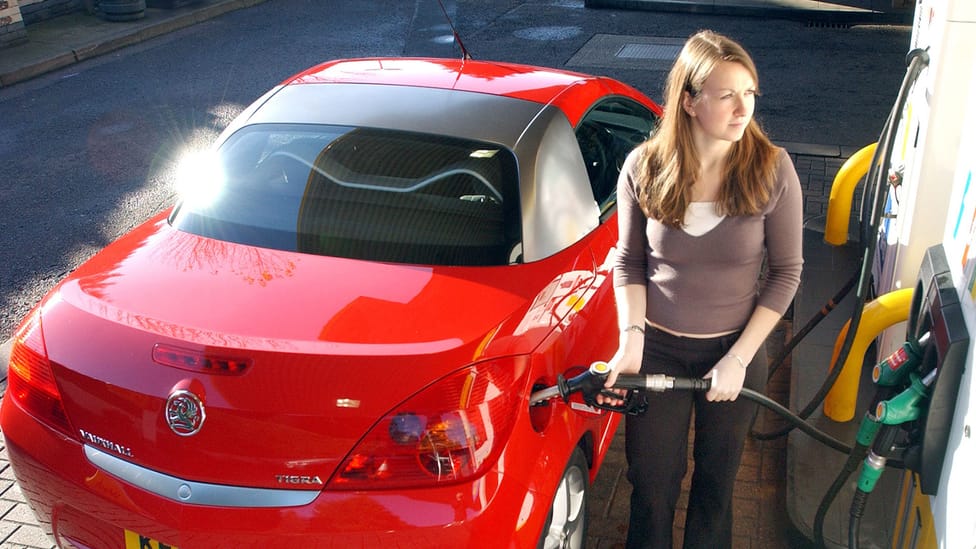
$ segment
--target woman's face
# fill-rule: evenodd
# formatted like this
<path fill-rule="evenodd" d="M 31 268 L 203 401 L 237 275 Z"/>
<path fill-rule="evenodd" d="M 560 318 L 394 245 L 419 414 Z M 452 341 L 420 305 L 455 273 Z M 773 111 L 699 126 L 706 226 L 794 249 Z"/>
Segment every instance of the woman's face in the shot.
<path fill-rule="evenodd" d="M 686 91 L 683 105 L 686 111 L 692 118 L 692 127 L 698 140 L 735 142 L 742 138 L 744 132 L 754 113 L 756 89 L 756 84 L 749 71 L 739 63 L 726 61 L 718 64 L 710 74 L 697 96 L 693 98 Z"/>

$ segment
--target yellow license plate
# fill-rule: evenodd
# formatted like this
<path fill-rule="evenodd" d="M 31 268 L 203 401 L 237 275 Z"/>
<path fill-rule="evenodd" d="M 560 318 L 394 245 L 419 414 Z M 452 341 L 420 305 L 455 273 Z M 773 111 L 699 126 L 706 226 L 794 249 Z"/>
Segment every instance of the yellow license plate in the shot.
<path fill-rule="evenodd" d="M 167 544 L 129 530 L 125 530 L 125 549 L 179 549 L 176 546 Z"/>

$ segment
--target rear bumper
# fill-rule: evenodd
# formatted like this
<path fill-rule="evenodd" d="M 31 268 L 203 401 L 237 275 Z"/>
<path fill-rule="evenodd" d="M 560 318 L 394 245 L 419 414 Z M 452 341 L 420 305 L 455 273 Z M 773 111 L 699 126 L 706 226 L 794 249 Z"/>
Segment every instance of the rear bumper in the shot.
<path fill-rule="evenodd" d="M 143 491 L 97 468 L 86 459 L 83 445 L 47 428 L 11 402 L 5 402 L 0 419 L 13 472 L 42 527 L 61 547 L 98 548 L 124 547 L 125 529 L 182 549 L 234 546 L 277 548 L 340 546 L 453 548 L 467 546 L 476 540 L 479 547 L 535 546 L 550 506 L 548 498 L 535 496 L 538 486 L 528 486 L 495 470 L 472 482 L 428 489 L 393 492 L 323 492 L 307 505 L 265 508 L 200 506 L 183 504 Z M 535 462 L 534 466 L 561 471 L 562 465 Z"/>

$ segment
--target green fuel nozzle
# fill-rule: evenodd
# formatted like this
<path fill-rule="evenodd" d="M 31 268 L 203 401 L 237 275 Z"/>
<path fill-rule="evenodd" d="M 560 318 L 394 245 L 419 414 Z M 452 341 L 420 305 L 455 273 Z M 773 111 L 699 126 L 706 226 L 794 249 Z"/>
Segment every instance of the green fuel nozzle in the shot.
<path fill-rule="evenodd" d="M 879 403 L 876 408 L 875 415 L 882 424 L 889 425 L 899 425 L 916 419 L 921 415 L 920 403 L 928 397 L 928 388 L 934 380 L 938 370 L 934 369 L 924 379 L 913 373 L 909 377 L 911 381 L 909 387 L 891 399 Z"/>
<path fill-rule="evenodd" d="M 872 378 L 875 384 L 879 386 L 890 387 L 900 385 L 905 381 L 909 374 L 915 371 L 920 363 L 923 355 L 923 351 L 930 338 L 930 333 L 926 332 L 917 340 L 908 340 L 883 360 L 874 366 L 872 370 Z"/>

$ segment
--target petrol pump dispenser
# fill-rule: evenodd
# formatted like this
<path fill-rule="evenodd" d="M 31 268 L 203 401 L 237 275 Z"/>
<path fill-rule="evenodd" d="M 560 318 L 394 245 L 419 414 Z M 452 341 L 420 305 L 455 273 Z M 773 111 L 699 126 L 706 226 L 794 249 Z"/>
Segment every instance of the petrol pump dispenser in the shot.
<path fill-rule="evenodd" d="M 926 250 L 912 297 L 908 319 L 907 339 L 900 347 L 875 365 L 872 371 L 875 393 L 857 432 L 856 442 L 818 508 L 814 523 L 814 542 L 820 547 L 828 546 L 824 527 L 829 509 L 848 484 L 849 477 L 860 468 L 850 505 L 847 533 L 847 548 L 856 549 L 861 543 L 861 521 L 878 481 L 893 464 L 908 471 L 908 478 L 917 489 L 919 499 L 939 494 L 947 452 L 953 450 L 950 440 L 962 374 L 966 369 L 969 337 L 960 302 L 942 244 Z M 878 529 L 876 523 L 871 530 L 870 547 L 894 538 L 894 524 Z M 918 547 L 919 536 L 912 534 L 912 547 Z M 885 492 L 876 498 L 892 495 Z"/>
<path fill-rule="evenodd" d="M 910 335 L 931 334 L 931 345 L 927 346 L 918 368 L 919 376 L 935 372 L 936 376 L 928 386 L 927 403 L 909 440 L 909 445 L 905 454 L 905 467 L 917 473 L 921 493 L 934 496 L 938 494 L 962 376 L 966 368 L 969 345 L 969 336 L 960 301 L 943 246 L 937 245 L 928 250 L 921 265 L 913 303 L 913 312 L 909 320 L 908 331 Z"/>
<path fill-rule="evenodd" d="M 976 547 L 976 513 L 972 512 L 972 495 L 976 488 L 976 447 L 971 434 L 976 394 L 973 371 L 976 354 L 968 341 L 968 331 L 976 330 L 976 191 L 972 178 L 976 162 L 976 4 L 971 0 L 917 0 L 911 47 L 924 49 L 930 59 L 901 115 L 895 159 L 887 169 L 899 173 L 900 185 L 887 213 L 891 217 L 878 249 L 884 251 L 874 269 L 879 291 L 906 286 L 914 280 L 917 284 L 906 334 L 894 329 L 886 331 L 877 346 L 882 357 L 903 343 L 931 331 L 931 340 L 924 351 L 919 371 L 937 371 L 921 416 L 909 426 L 899 509 L 891 527 L 893 547 Z"/>
<path fill-rule="evenodd" d="M 976 548 L 976 513 L 972 513 L 972 495 L 976 490 L 976 447 L 971 432 L 974 415 L 976 353 L 969 343 L 968 331 L 976 330 L 976 188 L 972 177 L 976 159 L 976 0 L 917 0 L 909 52 L 923 52 L 928 59 L 907 94 L 907 100 L 892 115 L 894 130 L 890 156 L 885 164 L 874 166 L 888 182 L 888 200 L 883 210 L 872 271 L 876 295 L 915 286 L 909 321 L 886 329 L 877 340 L 877 356 L 895 356 L 901 351 L 917 370 L 914 377 L 896 369 L 883 370 L 881 381 L 908 389 L 908 382 L 919 384 L 918 417 L 899 425 L 899 449 L 905 465 L 898 511 L 892 524 L 884 526 L 891 534 L 891 547 Z"/>

